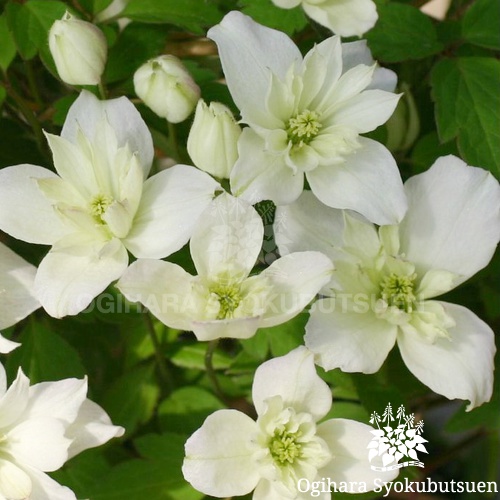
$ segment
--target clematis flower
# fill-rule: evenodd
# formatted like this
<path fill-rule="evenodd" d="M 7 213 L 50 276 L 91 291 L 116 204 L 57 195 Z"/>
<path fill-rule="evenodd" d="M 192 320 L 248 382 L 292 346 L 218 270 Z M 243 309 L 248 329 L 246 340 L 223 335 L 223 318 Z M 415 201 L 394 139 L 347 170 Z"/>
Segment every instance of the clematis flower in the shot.
<path fill-rule="evenodd" d="M 316 197 L 329 206 L 356 210 L 378 224 L 396 224 L 404 214 L 406 205 L 402 183 L 397 166 L 389 151 L 378 142 L 360 136 L 386 122 L 393 112 L 400 96 L 393 93 L 396 81 L 394 72 L 377 68 L 364 41 L 342 45 L 339 37 L 334 36 L 317 45 L 303 58 L 293 41 L 283 33 L 261 26 L 240 12 L 231 12 L 207 34 L 216 42 L 229 89 L 247 127 L 243 131 L 238 144 L 239 157 L 231 172 L 230 179 L 232 193 L 252 203 L 267 199 L 281 205 L 293 203 L 303 191 L 305 177 Z"/>
<path fill-rule="evenodd" d="M 40 264 L 34 282 L 34 294 L 50 315 L 57 317 L 78 314 L 113 281 L 119 278 L 128 265 L 127 250 L 137 257 L 162 258 L 181 248 L 188 240 L 197 217 L 210 202 L 218 185 L 211 177 L 193 167 L 179 165 L 159 173 L 146 180 L 153 157 L 153 147 L 150 133 L 135 107 L 125 97 L 101 102 L 87 91 L 82 93 L 69 111 L 61 136 L 46 134 L 53 156 L 58 175 L 42 167 L 24 164 L 5 168 L 0 171 L 0 197 L 4 206 L 10 209 L 0 211 L 0 229 L 19 239 L 32 243 L 53 245 Z"/>
<path fill-rule="evenodd" d="M 212 204 L 202 215 L 190 241 L 191 255 L 199 275 L 194 277 L 178 265 L 164 261 L 139 259 L 129 267 L 117 284 L 118 289 L 131 301 L 142 303 L 163 323 L 173 328 L 194 332 L 199 340 L 210 340 L 222 337 L 249 338 L 261 327 L 270 327 L 287 321 L 299 313 L 314 297 L 321 287 L 329 281 L 332 270 L 331 261 L 319 252 L 299 252 L 274 261 L 272 265 L 258 275 L 249 276 L 261 250 L 263 238 L 263 223 L 254 208 L 245 202 L 223 193 Z"/>
<path fill-rule="evenodd" d="M 344 37 L 360 36 L 371 29 L 375 24 L 378 18 L 375 3 L 371 0 L 271 0 L 277 6 L 286 9 L 291 9 L 301 5 L 307 15 L 319 24 L 328 28 L 335 33 Z"/>
<path fill-rule="evenodd" d="M 245 414 L 235 410 L 219 410 L 208 417 L 202 426 L 186 442 L 183 469 L 184 478 L 202 493 L 217 497 L 228 497 L 247 494 L 254 490 L 253 498 L 261 500 L 278 498 L 297 499 L 311 498 L 306 485 L 326 477 L 335 482 L 348 481 L 364 482 L 368 491 L 375 488 L 375 477 L 388 481 L 397 477 L 397 472 L 375 472 L 370 469 L 367 450 L 373 428 L 360 422 L 344 419 L 331 419 L 318 423 L 330 410 L 332 403 L 331 391 L 326 383 L 317 375 L 312 353 L 302 346 L 287 354 L 264 363 L 256 370 L 252 391 L 257 417 L 256 422 Z M 320 497 L 325 500 L 332 498 L 329 492 Z"/>
<path fill-rule="evenodd" d="M 4 367 L 0 363 L 0 499 L 21 500 L 28 499 L 37 500 L 55 499 L 62 500 L 76 500 L 74 493 L 68 488 L 60 485 L 46 474 L 59 469 L 70 458 L 83 450 L 101 445 L 112 438 L 121 436 L 125 432 L 122 427 L 114 426 L 102 408 L 86 398 L 87 388 L 87 380 L 67 379 L 55 382 L 43 382 L 30 386 L 29 380 L 20 369 L 16 379 L 8 389 Z"/>
<path fill-rule="evenodd" d="M 396 342 L 403 360 L 414 375 L 434 391 L 448 398 L 470 400 L 469 410 L 489 400 L 492 393 L 495 345 L 492 329 L 465 307 L 434 299 L 458 286 L 488 264 L 500 238 L 500 187 L 491 174 L 482 169 L 469 166 L 455 156 L 446 156 L 437 160 L 429 170 L 408 180 L 405 185 L 409 206 L 407 213 L 399 225 L 376 227 L 366 220 L 322 206 L 309 195 L 304 195 L 296 205 L 279 208 L 280 227 L 276 229 L 278 246 L 283 255 L 290 251 L 320 249 L 332 258 L 336 268 L 328 288 L 330 297 L 318 301 L 313 308 L 306 329 L 305 344 L 316 354 L 318 363 L 327 370 L 338 368 L 348 372 L 375 373 L 379 368 Z"/>
<path fill-rule="evenodd" d="M 0 328 L 6 328 L 15 324 L 40 307 L 40 303 L 33 295 L 32 290 L 36 271 L 36 267 L 30 264 L 16 254 L 5 245 L 0 242 Z M 8 353 L 20 344 L 6 339 L 0 334 L 0 353 Z"/>

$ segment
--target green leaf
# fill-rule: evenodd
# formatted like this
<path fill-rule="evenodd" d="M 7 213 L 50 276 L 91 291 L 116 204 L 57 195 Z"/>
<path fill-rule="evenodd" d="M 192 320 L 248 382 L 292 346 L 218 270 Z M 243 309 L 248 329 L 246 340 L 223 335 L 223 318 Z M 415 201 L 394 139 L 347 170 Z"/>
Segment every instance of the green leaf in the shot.
<path fill-rule="evenodd" d="M 79 4 L 90 14 L 96 14 L 100 12 L 106 8 L 111 4 L 113 0 L 79 0 Z"/>
<path fill-rule="evenodd" d="M 0 17 L 0 68 L 5 71 L 9 66 L 16 54 L 16 46 L 13 37 L 8 28 L 6 16 L 4 13 Z"/>
<path fill-rule="evenodd" d="M 429 169 L 430 167 L 439 157 L 453 154 L 458 156 L 458 151 L 454 142 L 449 142 L 445 144 L 440 144 L 437 132 L 430 132 L 419 139 L 413 148 L 411 156 L 412 162 L 412 174 L 416 175 Z"/>
<path fill-rule="evenodd" d="M 200 427 L 207 416 L 214 411 L 224 408 L 224 405 L 213 395 L 209 392 L 199 387 L 188 386 L 175 391 L 166 400 L 162 402 L 158 409 L 158 415 L 161 427 L 166 430 L 173 432 L 187 433 L 191 433 Z"/>
<path fill-rule="evenodd" d="M 48 42 L 48 33 L 54 21 L 61 18 L 67 9 L 67 5 L 62 2 L 55 0 L 31 0 L 21 5 L 19 4 L 9 3 L 6 9 L 8 24 L 13 36 L 18 49 L 21 55 L 25 59 L 31 59 L 37 54 L 39 50 L 46 46 Z"/>
<path fill-rule="evenodd" d="M 61 337 L 50 330 L 42 323 L 33 320 L 28 325 L 19 338 L 22 345 L 10 354 L 7 361 L 7 369 L 10 375 L 14 376 L 20 366 L 33 384 L 43 381 L 56 380 L 72 377 L 84 378 L 85 371 L 77 351 Z"/>
<path fill-rule="evenodd" d="M 438 41 L 436 29 L 429 17 L 424 14 L 418 9 L 409 5 L 394 3 L 378 6 L 379 19 L 375 27 L 366 34 L 366 39 L 375 59 L 387 62 L 398 62 L 410 59 L 421 59 L 440 52 L 443 48 L 442 44 Z"/>
<path fill-rule="evenodd" d="M 290 9 L 279 8 L 272 4 L 270 0 L 241 0 L 242 12 L 251 17 L 256 21 L 267 26 L 284 32 L 291 35 L 303 29 L 308 23 L 307 19 L 301 7 Z"/>
<path fill-rule="evenodd" d="M 166 34 L 163 27 L 142 25 L 135 23 L 130 23 L 120 34 L 117 41 L 109 51 L 107 64 L 104 76 L 104 81 L 111 83 L 129 77 L 145 62 L 149 59 L 160 54 L 165 42 Z"/>
<path fill-rule="evenodd" d="M 436 64 L 431 75 L 432 93 L 436 111 L 436 118 L 440 140 L 446 142 L 456 137 L 459 151 L 464 160 L 471 165 L 486 168 L 499 177 L 500 172 L 500 110 L 500 61 L 491 58 L 477 57 L 466 57 L 454 59 L 445 59 Z"/>
<path fill-rule="evenodd" d="M 208 343 L 201 343 L 197 342 L 184 345 L 171 346 L 168 356 L 172 364 L 183 368 L 194 369 L 205 371 L 205 355 Z M 231 357 L 220 351 L 216 351 L 213 356 L 212 361 L 214 369 L 219 370 L 228 368 L 232 361 Z"/>
<path fill-rule="evenodd" d="M 143 459 L 138 459 L 125 462 L 115 467 L 105 479 L 96 486 L 96 490 L 90 497 L 94 500 L 188 500 L 197 500 L 203 498 L 203 494 L 196 491 L 183 479 L 181 468 L 184 455 L 184 445 L 186 438 L 175 434 L 158 435 L 154 434 L 147 434 L 133 442 Z"/>
<path fill-rule="evenodd" d="M 500 6 L 497 0 L 475 0 L 467 11 L 463 19 L 463 23 L 462 34 L 467 41 L 473 44 L 492 49 L 500 49 Z"/>
<path fill-rule="evenodd" d="M 123 12 L 122 15 L 133 20 L 149 23 L 166 23 L 171 24 L 185 28 L 195 33 L 204 34 L 207 28 L 221 21 L 222 15 L 213 3 L 205 0 L 184 0 L 181 2 L 178 0 L 130 0 Z"/>
<path fill-rule="evenodd" d="M 121 425 L 126 429 L 127 435 L 132 434 L 139 424 L 147 422 L 152 416 L 158 400 L 160 392 L 155 375 L 155 368 L 153 364 L 139 367 L 126 373 L 114 383 L 104 396 L 103 401 L 103 405 L 107 410 L 114 424 Z"/>

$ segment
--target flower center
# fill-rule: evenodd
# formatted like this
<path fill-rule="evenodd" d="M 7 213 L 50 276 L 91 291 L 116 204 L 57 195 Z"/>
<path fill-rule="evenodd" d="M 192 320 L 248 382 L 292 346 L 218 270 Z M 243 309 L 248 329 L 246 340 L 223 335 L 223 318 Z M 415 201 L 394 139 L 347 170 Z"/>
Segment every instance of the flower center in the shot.
<path fill-rule="evenodd" d="M 319 120 L 320 114 L 315 111 L 311 111 L 307 109 L 293 117 L 288 121 L 287 132 L 289 141 L 295 146 L 301 147 L 305 144 L 308 144 L 317 136 L 322 125 Z"/>
<path fill-rule="evenodd" d="M 381 290 L 381 298 L 390 306 L 394 306 L 408 313 L 412 313 L 415 300 L 416 302 L 416 297 L 413 292 L 414 288 L 414 284 L 416 277 L 416 273 L 406 276 L 397 275 L 396 273 L 392 273 L 383 279 L 380 286 Z"/>
<path fill-rule="evenodd" d="M 106 195 L 102 194 L 97 194 L 93 199 L 90 204 L 90 211 L 92 215 L 99 224 L 105 224 L 105 221 L 103 221 L 102 216 L 106 211 L 108 207 L 112 204 L 113 200 L 112 198 Z"/>
<path fill-rule="evenodd" d="M 223 319 L 232 318 L 234 312 L 239 305 L 242 299 L 240 292 L 239 287 L 232 285 L 220 284 L 210 289 L 210 292 L 216 295 L 220 307 L 216 319 Z"/>
<path fill-rule="evenodd" d="M 296 458 L 300 458 L 302 454 L 302 446 L 298 441 L 302 433 L 298 431 L 294 433 L 289 432 L 285 429 L 277 429 L 274 434 L 274 435 L 269 444 L 269 448 L 274 461 L 281 465 L 288 463 L 293 464 Z"/>

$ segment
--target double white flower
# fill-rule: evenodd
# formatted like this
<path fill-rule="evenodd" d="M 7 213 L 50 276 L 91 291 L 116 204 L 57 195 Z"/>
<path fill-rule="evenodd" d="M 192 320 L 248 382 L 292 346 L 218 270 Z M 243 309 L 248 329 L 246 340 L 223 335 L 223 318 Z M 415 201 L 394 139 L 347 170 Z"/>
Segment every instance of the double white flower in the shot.
<path fill-rule="evenodd" d="M 162 258 L 181 248 L 188 240 L 198 216 L 210 202 L 218 185 L 211 177 L 193 167 L 178 165 L 146 179 L 150 170 L 154 152 L 150 132 L 134 106 L 125 97 L 102 102 L 86 91 L 82 93 L 69 111 L 61 136 L 46 134 L 53 156 L 58 175 L 47 169 L 27 164 L 4 168 L 0 172 L 0 197 L 4 208 L 0 212 L 0 228 L 16 238 L 32 243 L 52 245 L 52 249 L 41 262 L 35 278 L 34 293 L 48 313 L 56 317 L 79 313 L 114 280 L 119 278 L 128 265 L 128 251 L 137 257 Z"/>
<path fill-rule="evenodd" d="M 257 417 L 256 422 L 245 414 L 235 410 L 219 410 L 208 417 L 202 426 L 186 441 L 183 471 L 185 479 L 201 492 L 218 497 L 229 497 L 247 494 L 254 490 L 253 500 L 288 499 L 310 499 L 312 494 L 305 492 L 306 485 L 326 477 L 335 482 L 347 481 L 364 482 L 367 490 L 373 489 L 376 476 L 388 481 L 397 476 L 397 472 L 381 473 L 370 469 L 367 446 L 372 438 L 370 426 L 347 419 L 331 419 L 318 423 L 331 410 L 332 396 L 328 385 L 317 375 L 312 353 L 304 347 L 299 347 L 288 354 L 263 363 L 256 371 L 252 391 Z M 332 498 L 329 492 L 319 497 L 325 500 Z"/>
<path fill-rule="evenodd" d="M 15 324 L 40 307 L 40 303 L 33 295 L 32 291 L 36 270 L 35 266 L 31 265 L 0 242 L 0 329 L 6 328 Z M 6 339 L 0 334 L 0 353 L 7 353 L 19 345 L 19 344 Z"/>
<path fill-rule="evenodd" d="M 231 12 L 216 26 L 209 30 L 208 36 L 216 41 L 229 90 L 242 115 L 242 121 L 248 124 L 238 141 L 239 157 L 231 173 L 230 179 L 232 192 L 252 203 L 268 199 L 279 205 L 291 203 L 302 193 L 305 176 L 314 194 L 329 207 L 354 209 L 378 224 L 396 224 L 403 216 L 406 206 L 402 184 L 396 163 L 387 149 L 377 142 L 359 135 L 373 130 L 387 120 L 394 111 L 400 96 L 393 93 L 396 78 L 393 72 L 377 68 L 364 41 L 341 45 L 340 37 L 332 37 L 317 45 L 303 58 L 294 42 L 283 33 L 261 26 L 239 12 Z"/>
<path fill-rule="evenodd" d="M 202 215 L 190 241 L 191 256 L 199 275 L 194 277 L 178 265 L 164 261 L 139 259 L 129 267 L 117 284 L 118 289 L 130 300 L 141 302 L 161 321 L 170 327 L 194 332 L 199 340 L 210 340 L 222 337 L 249 338 L 261 327 L 270 327 L 287 321 L 299 313 L 329 280 L 333 269 L 330 260 L 319 252 L 305 252 L 295 253 L 275 261 L 259 275 L 250 275 L 261 250 L 264 230 L 262 221 L 254 208 L 245 202 L 224 193 L 215 199 Z"/>
<path fill-rule="evenodd" d="M 29 381 L 20 368 L 16 379 L 8 389 L 4 367 L 0 363 L 0 500 L 23 500 L 28 498 L 32 500 L 76 500 L 74 493 L 68 488 L 60 485 L 46 474 L 59 469 L 69 459 L 83 450 L 101 445 L 112 438 L 123 435 L 124 428 L 113 426 L 107 414 L 96 404 L 86 398 L 87 390 L 87 380 L 67 379 L 55 382 L 44 382 L 30 386 Z"/>
<path fill-rule="evenodd" d="M 471 311 L 461 306 L 432 299 L 455 288 L 488 264 L 500 238 L 500 187 L 491 174 L 484 170 L 468 166 L 457 157 L 449 156 L 437 160 L 430 170 L 407 181 L 405 189 L 409 204 L 408 211 L 399 225 L 376 227 L 367 221 L 324 206 L 307 193 L 294 205 L 279 208 L 277 215 L 280 225 L 275 227 L 278 245 L 282 254 L 292 251 L 317 249 L 331 257 L 336 268 L 331 282 L 323 293 L 331 296 L 316 303 L 306 328 L 305 344 L 316 354 L 319 364 L 327 370 L 338 368 L 350 372 L 373 373 L 377 371 L 396 342 L 406 365 L 415 376 L 434 391 L 451 399 L 457 398 L 471 401 L 468 410 L 488 401 L 492 394 L 495 345 L 493 331 Z"/>

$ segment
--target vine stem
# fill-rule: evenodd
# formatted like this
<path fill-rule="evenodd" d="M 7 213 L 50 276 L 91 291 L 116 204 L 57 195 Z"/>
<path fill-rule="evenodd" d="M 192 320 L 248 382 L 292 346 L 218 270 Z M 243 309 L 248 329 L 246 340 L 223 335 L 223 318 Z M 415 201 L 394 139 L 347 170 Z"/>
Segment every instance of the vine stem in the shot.
<path fill-rule="evenodd" d="M 149 313 L 145 313 L 144 316 L 147 327 L 147 329 L 153 345 L 155 353 L 156 362 L 163 389 L 164 394 L 170 394 L 174 388 L 171 374 L 162 352 L 161 346 L 157 335 L 155 329 L 153 321 Z"/>
<path fill-rule="evenodd" d="M 226 402 L 226 398 L 219 384 L 215 370 L 213 364 L 213 355 L 219 343 L 219 339 L 214 339 L 216 340 L 209 341 L 205 355 L 205 365 L 208 376 L 212 384 L 214 391 L 217 396 L 221 401 Z"/>
<path fill-rule="evenodd" d="M 175 126 L 172 122 L 167 121 L 168 133 L 168 137 L 170 149 L 170 152 L 176 156 L 174 159 L 181 163 L 181 154 L 179 148 Z"/>

